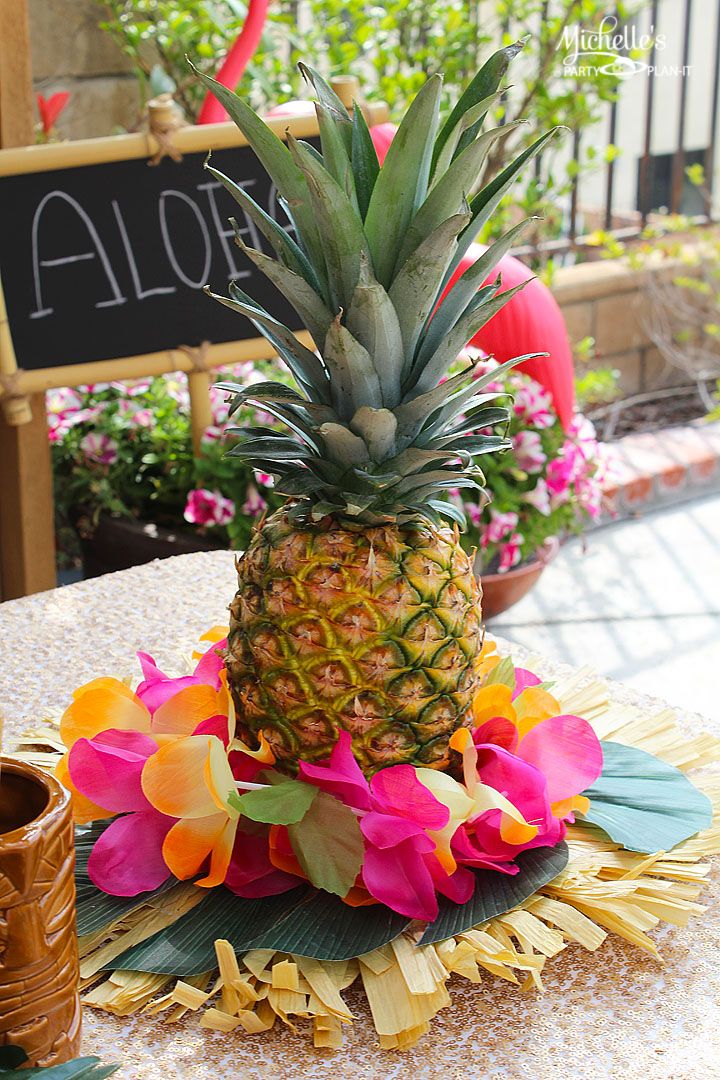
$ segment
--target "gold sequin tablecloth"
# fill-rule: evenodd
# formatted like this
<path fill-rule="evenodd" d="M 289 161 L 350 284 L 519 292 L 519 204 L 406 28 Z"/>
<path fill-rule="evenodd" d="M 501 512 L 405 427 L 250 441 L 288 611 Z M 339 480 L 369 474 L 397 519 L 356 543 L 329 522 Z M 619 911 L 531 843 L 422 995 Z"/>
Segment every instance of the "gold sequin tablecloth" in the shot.
<path fill-rule="evenodd" d="M 193 1017 L 173 1026 L 139 1017 L 122 1019 L 85 1009 L 83 1051 L 122 1064 L 118 1080 L 218 1080 L 322 1078 L 337 1080 L 541 1080 L 616 1080 L 679 1080 L 720 1077 L 720 869 L 717 865 L 702 898 L 709 910 L 684 930 L 665 926 L 656 933 L 664 963 L 611 936 L 595 955 L 573 946 L 545 965 L 545 994 L 524 993 L 488 975 L 478 987 L 449 983 L 455 1007 L 438 1015 L 429 1034 L 416 1048 L 403 1053 L 380 1051 L 361 993 L 346 995 L 359 1020 L 346 1031 L 344 1049 L 338 1053 L 314 1050 L 306 1038 L 278 1025 L 269 1035 L 220 1034 L 201 1030 Z M 9 748 L 29 722 L 63 710 L 73 688 L 101 674 L 139 677 L 133 654 L 141 648 L 152 653 L 161 667 L 176 671 L 202 631 L 222 621 L 235 584 L 231 553 L 217 552 L 183 556 L 0 605 L 1 660 L 0 709 L 5 721 L 4 748 Z M 614 684 L 612 699 L 654 710 L 661 704 Z M 680 713 L 680 723 L 689 733 L 708 728 L 720 735 L 720 722 Z M 547 679 L 560 672 L 559 666 L 545 660 L 535 667 Z"/>

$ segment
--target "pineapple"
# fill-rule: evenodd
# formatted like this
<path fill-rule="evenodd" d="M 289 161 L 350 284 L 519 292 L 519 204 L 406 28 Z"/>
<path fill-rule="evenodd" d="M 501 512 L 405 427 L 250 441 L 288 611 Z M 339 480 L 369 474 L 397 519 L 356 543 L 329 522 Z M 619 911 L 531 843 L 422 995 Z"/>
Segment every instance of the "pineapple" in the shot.
<path fill-rule="evenodd" d="M 505 437 L 487 430 L 507 422 L 508 410 L 484 389 L 495 374 L 480 374 L 471 364 L 455 372 L 457 355 L 476 331 L 512 297 L 514 290 L 498 295 L 499 279 L 483 287 L 489 273 L 522 232 L 523 222 L 496 241 L 437 306 L 443 290 L 466 250 L 511 186 L 523 164 L 542 149 L 552 132 L 540 138 L 485 187 L 475 190 L 490 148 L 506 129 L 482 130 L 483 121 L 500 97 L 499 85 L 517 45 L 496 53 L 481 69 L 442 127 L 439 122 L 441 77 L 430 77 L 413 101 L 380 168 L 362 112 L 356 105 L 351 116 L 315 70 L 300 65 L 316 92 L 321 152 L 295 138 L 280 141 L 238 96 L 202 76 L 243 132 L 273 180 L 292 227 L 283 230 L 234 182 L 207 164 L 257 226 L 275 257 L 237 243 L 294 307 L 318 347 L 315 354 L 233 282 L 220 302 L 247 317 L 272 344 L 293 375 L 298 389 L 276 382 L 219 385 L 232 395 L 231 414 L 248 401 L 284 424 L 287 434 L 270 427 L 231 429 L 238 440 L 230 452 L 273 476 L 287 505 L 262 524 L 237 564 L 239 588 L 232 604 L 226 663 L 241 735 L 253 746 L 263 733 L 283 770 L 293 773 L 299 760 L 326 759 L 341 730 L 350 732 L 354 755 L 367 775 L 400 762 L 447 769 L 452 731 L 469 722 L 482 637 L 481 591 L 457 533 L 465 518 L 445 494 L 455 489 L 483 489 L 478 456 L 509 447 Z"/>

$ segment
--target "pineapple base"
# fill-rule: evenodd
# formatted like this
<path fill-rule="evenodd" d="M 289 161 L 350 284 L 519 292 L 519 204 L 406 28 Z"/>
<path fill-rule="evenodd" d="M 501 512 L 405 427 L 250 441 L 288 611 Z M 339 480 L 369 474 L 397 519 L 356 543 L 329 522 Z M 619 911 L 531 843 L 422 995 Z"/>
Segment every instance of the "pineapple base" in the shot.
<path fill-rule="evenodd" d="M 482 643 L 481 589 L 472 572 L 471 561 L 451 530 L 437 530 L 428 525 L 356 527 L 328 518 L 317 524 L 291 525 L 282 509 L 266 521 L 237 563 L 239 588 L 231 605 L 227 658 L 228 679 L 238 716 L 238 735 L 255 747 L 262 732 L 277 758 L 276 768 L 294 774 L 299 760 L 325 760 L 343 729 L 351 733 L 354 756 L 367 776 L 384 767 L 405 763 L 445 770 L 451 763 L 450 737 L 459 726 L 471 726 L 471 702 L 480 681 L 476 666 Z"/>

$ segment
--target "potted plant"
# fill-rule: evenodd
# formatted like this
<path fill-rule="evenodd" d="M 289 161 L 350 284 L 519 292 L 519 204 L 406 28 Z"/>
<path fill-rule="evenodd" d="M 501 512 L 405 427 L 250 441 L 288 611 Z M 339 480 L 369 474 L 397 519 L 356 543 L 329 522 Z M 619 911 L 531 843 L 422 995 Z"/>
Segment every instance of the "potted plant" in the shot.
<path fill-rule="evenodd" d="M 228 413 L 224 394 L 211 389 L 213 422 L 204 434 L 201 456 L 193 455 L 186 376 L 180 373 L 168 376 L 50 391 L 47 396 L 54 477 L 58 547 L 65 565 L 82 559 L 86 577 L 173 555 L 208 549 L 246 546 L 256 517 L 274 502 L 272 479 L 224 458 L 229 446 L 223 436 Z M 243 384 L 268 377 L 263 364 L 241 364 L 229 373 Z M 246 426 L 258 420 L 257 415 L 248 407 L 239 418 Z"/>
<path fill-rule="evenodd" d="M 483 584 L 483 612 L 487 619 L 508 609 L 530 590 L 558 549 L 561 538 L 581 531 L 602 513 L 603 481 L 609 466 L 590 422 L 579 413 L 574 415 L 565 431 L 560 423 L 550 393 L 528 375 L 515 371 L 503 374 L 488 390 L 505 390 L 513 400 L 508 434 L 513 440 L 513 450 L 501 455 L 487 455 L 482 463 L 488 489 L 494 494 L 491 502 L 485 504 L 481 497 L 463 501 L 458 491 L 452 495 L 466 512 L 469 528 L 461 540 L 468 550 L 477 548 L 477 567 Z M 484 367 L 498 366 L 491 359 Z"/>

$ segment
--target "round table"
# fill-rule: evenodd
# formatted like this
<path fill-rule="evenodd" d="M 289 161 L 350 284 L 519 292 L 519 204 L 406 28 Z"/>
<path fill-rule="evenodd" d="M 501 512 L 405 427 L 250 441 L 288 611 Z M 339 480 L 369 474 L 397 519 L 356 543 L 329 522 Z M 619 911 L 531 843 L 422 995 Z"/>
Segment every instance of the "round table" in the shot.
<path fill-rule="evenodd" d="M 141 1016 L 121 1018 L 85 1009 L 83 1051 L 123 1065 L 117 1075 L 122 1080 L 226 1080 L 315 1077 L 433 1080 L 525 1080 L 598 1080 L 602 1078 L 673 1080 L 720 1077 L 720 939 L 719 870 L 701 897 L 709 911 L 684 930 L 664 926 L 656 934 L 665 964 L 611 936 L 594 955 L 574 946 L 547 962 L 543 975 L 546 994 L 523 993 L 488 974 L 478 987 L 450 980 L 454 1008 L 435 1017 L 430 1034 L 409 1052 L 380 1051 L 361 993 L 346 995 L 358 1019 L 346 1030 L 344 1048 L 337 1053 L 313 1049 L 310 1041 L 278 1024 L 268 1035 L 221 1034 L 202 1030 L 192 1016 L 173 1026 Z M 3 645 L 3 668 L 0 678 L 0 710 L 5 722 L 3 746 L 9 750 L 25 728 L 64 709 L 74 688 L 99 675 L 139 676 L 133 653 L 140 648 L 150 652 L 162 668 L 176 672 L 203 630 L 225 621 L 227 605 L 234 591 L 233 554 L 221 551 L 180 556 L 0 605 L 0 639 Z M 654 710 L 662 704 L 615 684 L 610 690 L 614 700 Z M 720 723 L 681 713 L 680 722 L 688 731 L 711 728 L 720 734 Z M 544 660 L 534 667 L 547 679 L 566 669 Z"/>

